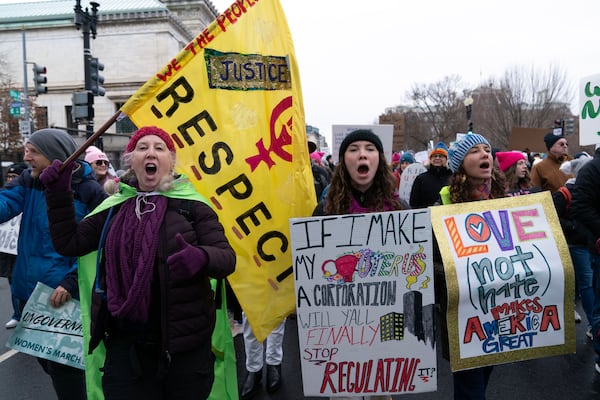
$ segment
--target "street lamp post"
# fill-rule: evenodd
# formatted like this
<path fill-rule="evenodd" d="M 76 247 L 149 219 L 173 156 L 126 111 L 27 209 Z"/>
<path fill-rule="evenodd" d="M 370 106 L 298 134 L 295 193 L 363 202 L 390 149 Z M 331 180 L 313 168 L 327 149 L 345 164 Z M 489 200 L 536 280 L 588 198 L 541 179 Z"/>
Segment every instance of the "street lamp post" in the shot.
<path fill-rule="evenodd" d="M 466 108 L 467 129 L 467 133 L 472 132 L 473 126 L 472 119 L 471 119 L 473 99 L 470 95 L 469 97 L 468 97 L 464 100 L 464 104 Z"/>
<path fill-rule="evenodd" d="M 92 91 L 92 68 L 91 64 L 92 60 L 92 55 L 90 47 L 90 34 L 92 35 L 92 39 L 96 39 L 96 27 L 98 19 L 97 14 L 99 3 L 95 2 L 90 2 L 91 10 L 91 14 L 88 8 L 82 9 L 81 4 L 81 0 L 76 0 L 76 4 L 74 8 L 75 14 L 75 18 L 74 22 L 77 29 L 82 30 L 83 36 L 84 75 L 85 83 L 85 91 Z M 86 137 L 88 138 L 92 136 L 94 132 L 93 115 L 86 119 Z M 101 139 L 98 139 L 96 145 L 101 149 L 103 148 Z M 93 96 L 89 96 L 91 104 L 89 104 L 89 108 L 93 108 Z"/>

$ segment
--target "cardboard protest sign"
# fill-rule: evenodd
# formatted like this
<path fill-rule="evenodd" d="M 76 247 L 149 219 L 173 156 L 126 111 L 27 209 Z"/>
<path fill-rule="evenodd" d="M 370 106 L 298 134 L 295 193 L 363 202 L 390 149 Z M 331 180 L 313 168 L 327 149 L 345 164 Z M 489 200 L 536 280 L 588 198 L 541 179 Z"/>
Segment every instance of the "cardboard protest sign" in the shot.
<path fill-rule="evenodd" d="M 397 394 L 435 391 L 437 387 L 436 343 L 434 327 L 434 291 L 432 253 L 432 236 L 429 210 L 418 210 L 291 219 L 290 230 L 292 239 L 299 343 L 305 396 L 361 396 L 365 394 Z"/>
<path fill-rule="evenodd" d="M 410 196 L 413 184 L 417 176 L 427 171 L 426 167 L 422 163 L 416 162 L 407 166 L 402 172 L 400 176 L 399 191 L 398 193 L 400 198 L 408 204 L 410 203 Z"/>
<path fill-rule="evenodd" d="M 334 163 L 337 164 L 339 160 L 338 156 L 342 141 L 348 134 L 355 130 L 362 129 L 369 129 L 379 137 L 382 142 L 385 156 L 388 163 L 390 163 L 392 159 L 393 147 L 392 149 L 393 139 L 393 125 L 381 124 L 377 124 L 375 125 L 332 125 L 332 155 Z"/>
<path fill-rule="evenodd" d="M 600 143 L 600 74 L 586 77 L 580 81 L 579 94 L 579 145 L 594 145 Z"/>
<path fill-rule="evenodd" d="M 448 323 L 451 369 L 455 371 L 482 366 L 575 352 L 575 334 L 573 314 L 574 292 L 573 269 L 569 253 L 549 192 L 509 198 L 431 207 L 432 224 L 443 260 L 448 290 Z"/>
<path fill-rule="evenodd" d="M 6 222 L 0 224 L 0 252 L 10 254 L 17 255 L 17 246 L 19 233 L 20 229 L 21 215 L 20 213 L 19 215 Z"/>
<path fill-rule="evenodd" d="M 538 128 L 512 127 L 507 149 L 511 150 L 524 151 L 528 149 L 532 152 L 544 153 L 548 151 L 543 140 L 545 135 L 551 131 L 546 128 Z"/>
<path fill-rule="evenodd" d="M 19 323 L 8 340 L 6 346 L 17 351 L 80 369 L 84 369 L 83 344 L 83 339 L 80 306 L 77 300 L 71 299 L 59 308 L 53 308 L 50 304 L 50 299 L 53 289 L 48 286 L 38 282 L 24 309 Z"/>

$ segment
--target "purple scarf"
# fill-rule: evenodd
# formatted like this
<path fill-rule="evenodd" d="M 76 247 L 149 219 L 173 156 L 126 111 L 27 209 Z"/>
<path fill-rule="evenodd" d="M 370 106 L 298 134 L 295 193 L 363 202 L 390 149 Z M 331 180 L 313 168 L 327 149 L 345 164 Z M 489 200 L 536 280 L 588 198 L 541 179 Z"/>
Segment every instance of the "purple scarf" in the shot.
<path fill-rule="evenodd" d="M 108 309 L 112 316 L 122 319 L 139 322 L 147 321 L 151 298 L 151 285 L 159 238 L 159 230 L 165 215 L 168 199 L 154 192 L 146 194 L 140 193 L 135 197 L 124 202 L 114 219 L 106 238 L 105 255 Z"/>

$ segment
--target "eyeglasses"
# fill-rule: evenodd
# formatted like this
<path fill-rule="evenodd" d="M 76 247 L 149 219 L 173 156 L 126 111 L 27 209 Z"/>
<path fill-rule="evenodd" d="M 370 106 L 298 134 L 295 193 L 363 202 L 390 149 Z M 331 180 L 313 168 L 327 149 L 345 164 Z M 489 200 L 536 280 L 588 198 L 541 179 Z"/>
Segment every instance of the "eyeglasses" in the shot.
<path fill-rule="evenodd" d="M 96 162 L 95 160 L 95 165 L 98 166 L 106 165 L 107 167 L 109 164 L 109 162 L 104 160 L 97 160 Z"/>

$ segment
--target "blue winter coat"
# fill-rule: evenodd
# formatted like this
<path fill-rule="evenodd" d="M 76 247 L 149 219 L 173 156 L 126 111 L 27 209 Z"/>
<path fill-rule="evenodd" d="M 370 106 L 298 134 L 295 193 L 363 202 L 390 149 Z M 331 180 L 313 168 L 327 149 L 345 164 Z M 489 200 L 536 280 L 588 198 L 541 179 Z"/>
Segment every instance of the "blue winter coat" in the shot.
<path fill-rule="evenodd" d="M 0 223 L 5 222 L 22 213 L 16 259 L 11 286 L 13 294 L 22 301 L 27 301 L 38 281 L 54 288 L 60 285 L 69 291 L 73 297 L 77 297 L 76 257 L 66 257 L 59 254 L 55 251 L 51 239 L 46 208 L 45 188 L 37 178 L 32 178 L 29 168 L 21 174 L 18 179 L 10 182 L 5 189 L 0 191 Z M 78 161 L 79 165 L 72 178 L 72 188 L 75 194 L 75 205 L 76 217 L 79 221 L 99 204 L 108 196 L 102 186 L 98 184 L 91 168 L 87 163 Z"/>

